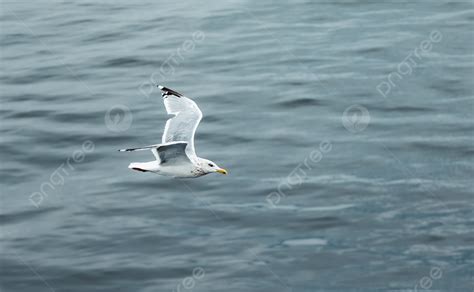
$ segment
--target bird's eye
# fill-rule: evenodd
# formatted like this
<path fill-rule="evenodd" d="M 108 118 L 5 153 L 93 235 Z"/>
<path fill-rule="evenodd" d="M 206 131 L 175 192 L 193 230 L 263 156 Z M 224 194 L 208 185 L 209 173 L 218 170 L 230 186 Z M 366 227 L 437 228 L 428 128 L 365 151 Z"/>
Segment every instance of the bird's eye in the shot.
<path fill-rule="evenodd" d="M 214 165 L 210 163 L 208 164 L 210 167 L 214 167 Z"/>

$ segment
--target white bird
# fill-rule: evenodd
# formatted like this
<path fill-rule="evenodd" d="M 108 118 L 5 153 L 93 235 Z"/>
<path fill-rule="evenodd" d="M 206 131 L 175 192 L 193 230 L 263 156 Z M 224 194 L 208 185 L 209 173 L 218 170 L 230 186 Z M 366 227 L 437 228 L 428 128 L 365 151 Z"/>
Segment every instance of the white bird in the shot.
<path fill-rule="evenodd" d="M 199 177 L 211 173 L 216 173 L 227 174 L 227 171 L 211 161 L 197 156 L 195 152 L 194 143 L 194 138 L 195 132 L 199 123 L 202 118 L 202 113 L 194 101 L 173 90 L 163 86 L 158 86 L 162 92 L 162 95 L 167 113 L 174 116 L 167 120 L 164 132 L 162 138 L 162 143 L 138 148 L 122 149 L 118 151 L 132 151 L 151 150 L 156 159 L 154 161 L 139 163 L 130 163 L 129 168 L 137 171 L 146 172 L 151 172 L 162 175 L 180 178 L 190 178 Z"/>

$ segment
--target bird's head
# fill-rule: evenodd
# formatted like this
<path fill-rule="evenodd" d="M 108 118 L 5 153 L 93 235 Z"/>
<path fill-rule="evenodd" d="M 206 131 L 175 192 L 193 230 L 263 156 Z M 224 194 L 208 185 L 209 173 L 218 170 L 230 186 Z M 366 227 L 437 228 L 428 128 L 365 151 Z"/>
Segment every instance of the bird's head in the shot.
<path fill-rule="evenodd" d="M 227 173 L 227 171 L 225 169 L 221 168 L 215 163 L 212 161 L 206 159 L 200 158 L 200 159 L 199 163 L 202 170 L 206 173 L 218 173 L 226 175 Z"/>

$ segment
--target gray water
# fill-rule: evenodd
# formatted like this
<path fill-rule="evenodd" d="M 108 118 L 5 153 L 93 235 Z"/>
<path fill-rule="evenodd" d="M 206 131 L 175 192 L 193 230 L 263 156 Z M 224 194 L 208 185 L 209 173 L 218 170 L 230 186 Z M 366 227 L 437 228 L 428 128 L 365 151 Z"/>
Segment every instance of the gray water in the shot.
<path fill-rule="evenodd" d="M 1 1 L 1 199 L 0 203 L 1 241 L 0 291 L 458 291 L 474 290 L 473 109 L 473 1 L 319 1 L 135 1 L 7 1 Z M 159 143 L 167 116 L 159 92 L 150 86 L 153 82 L 163 84 L 193 98 L 205 114 L 196 134 L 196 153 L 228 169 L 230 175 L 209 175 L 197 179 L 179 180 L 128 170 L 128 163 L 153 159 L 150 152 L 120 153 L 116 149 Z"/>

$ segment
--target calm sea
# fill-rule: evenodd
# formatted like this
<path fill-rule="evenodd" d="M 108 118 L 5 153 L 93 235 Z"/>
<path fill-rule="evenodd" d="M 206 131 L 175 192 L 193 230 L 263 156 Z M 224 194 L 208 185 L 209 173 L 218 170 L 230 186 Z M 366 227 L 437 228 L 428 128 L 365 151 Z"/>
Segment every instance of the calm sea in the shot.
<path fill-rule="evenodd" d="M 1 118 L 0 277 L 0 291 L 194 291 L 474 291 L 474 102 L 473 93 L 474 5 L 472 1 L 423 1 L 327 0 L 308 1 L 26 1 L 2 0 L 0 6 L 0 114 Z M 194 180 L 178 180 L 128 170 L 128 163 L 153 160 L 151 152 L 119 153 L 116 149 L 159 143 L 167 116 L 155 83 L 163 84 L 195 99 L 205 115 L 195 137 L 197 153 L 230 170 L 228 176 L 210 175 Z"/>

